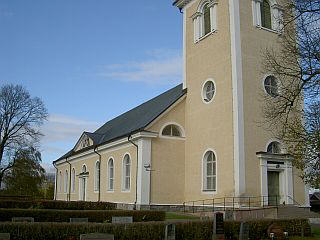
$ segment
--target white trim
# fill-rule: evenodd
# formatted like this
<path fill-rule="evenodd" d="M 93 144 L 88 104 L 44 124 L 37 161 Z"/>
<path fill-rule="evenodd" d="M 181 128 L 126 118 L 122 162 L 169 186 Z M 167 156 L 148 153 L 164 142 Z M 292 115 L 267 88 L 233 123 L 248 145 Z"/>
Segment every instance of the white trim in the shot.
<path fill-rule="evenodd" d="M 87 192 L 88 180 L 87 182 L 88 177 L 84 176 L 86 177 L 81 177 L 77 178 L 79 179 L 79 200 L 82 201 L 86 201 L 87 199 Z M 88 168 L 86 164 L 84 162 L 81 166 L 80 173 L 82 173 L 83 169 L 84 165 L 86 169 L 86 172 L 88 172 Z M 84 181 L 85 183 L 84 190 L 82 186 L 83 184 Z M 83 199 L 82 200 L 82 196 L 84 193 L 85 198 Z"/>
<path fill-rule="evenodd" d="M 217 89 L 216 84 L 213 78 L 208 78 L 207 81 L 206 79 L 202 85 L 201 90 L 201 96 L 202 102 L 206 104 L 210 104 L 214 99 L 215 98 Z M 205 99 L 204 93 L 205 89 L 204 88 L 206 84 L 206 83 L 211 82 L 209 81 L 213 82 L 214 86 L 214 90 L 215 88 L 213 96 L 211 100 L 207 102 L 203 99 Z"/>
<path fill-rule="evenodd" d="M 129 145 L 127 136 L 122 138 L 121 139 L 104 144 L 96 148 L 97 152 L 98 150 L 100 151 L 112 149 L 113 152 L 114 150 L 114 148 L 120 145 Z M 132 135 L 132 140 L 136 140 L 142 138 L 153 138 L 158 137 L 158 134 L 157 133 L 142 131 Z M 82 153 L 77 154 L 68 158 L 69 163 L 70 162 L 76 159 L 78 160 L 80 159 L 78 158 L 85 157 L 83 156 L 89 157 L 92 155 L 96 155 L 93 149 L 91 149 L 87 151 Z M 66 163 L 66 159 L 64 158 L 65 159 L 61 159 L 55 162 L 56 166 Z M 151 124 L 154 122 L 150 123 Z M 149 124 L 148 127 L 150 126 Z M 81 159 L 80 160 L 84 160 L 82 159 Z"/>
<path fill-rule="evenodd" d="M 186 74 L 187 76 L 186 57 L 186 32 L 187 18 L 187 14 L 184 8 L 183 10 L 183 89 L 186 89 L 187 87 Z"/>
<path fill-rule="evenodd" d="M 310 190 L 308 185 L 305 183 L 304 182 L 305 190 L 305 202 L 303 207 L 311 207 L 310 203 L 309 190 Z"/>
<path fill-rule="evenodd" d="M 63 179 L 62 174 L 62 170 L 60 170 L 58 176 L 59 174 L 58 181 L 59 179 L 58 185 L 59 187 L 58 192 L 61 193 L 63 192 L 62 179 Z"/>
<path fill-rule="evenodd" d="M 75 167 L 72 167 L 71 174 L 71 193 L 75 193 L 75 188 L 76 176 L 76 172 Z"/>
<path fill-rule="evenodd" d="M 204 194 L 210 195 L 214 195 L 218 193 L 218 160 L 216 151 L 210 148 L 209 148 L 207 149 L 206 149 L 202 156 L 201 163 L 201 174 L 202 178 L 201 189 L 201 193 Z M 209 151 L 213 152 L 215 156 L 216 167 L 216 171 L 215 173 L 216 179 L 215 184 L 216 182 L 215 190 L 211 191 L 209 190 L 205 190 L 204 187 L 204 177 L 205 179 L 204 172 L 204 160 L 205 156 Z"/>
<path fill-rule="evenodd" d="M 64 172 L 64 176 L 63 187 L 64 193 L 68 193 L 69 188 L 68 190 L 69 175 L 67 168 Z"/>
<path fill-rule="evenodd" d="M 266 153 L 269 145 L 270 144 L 273 142 L 276 142 L 280 144 L 280 148 L 281 152 L 279 153 L 284 154 L 288 153 L 287 152 L 287 150 L 285 146 L 282 141 L 279 140 L 275 138 L 272 138 L 268 140 L 265 146 L 265 151 Z"/>
<path fill-rule="evenodd" d="M 152 160 L 151 150 L 152 142 L 150 138 L 144 138 L 146 139 L 141 139 L 137 142 L 138 148 L 138 168 L 137 185 L 137 204 L 145 205 L 149 205 L 150 204 L 151 178 Z M 148 169 L 146 168 L 149 167 Z"/>
<path fill-rule="evenodd" d="M 244 125 L 243 102 L 243 95 L 242 62 L 241 43 L 240 20 L 240 13 L 239 0 L 229 0 L 230 23 L 231 45 L 232 74 L 233 98 L 233 116 L 234 138 L 233 149 L 234 147 L 234 171 L 235 193 L 236 197 L 240 196 L 246 191 L 245 172 L 245 162 L 244 139 Z"/>
<path fill-rule="evenodd" d="M 179 123 L 175 122 L 166 122 L 160 129 L 159 133 L 159 137 L 162 138 L 176 139 L 180 139 L 184 140 L 186 135 L 185 136 L 185 131 L 183 127 Z M 167 136 L 162 134 L 163 131 L 165 127 L 169 126 L 167 125 L 176 125 L 178 127 L 181 134 L 181 137 L 171 136 Z"/>
<path fill-rule="evenodd" d="M 132 160 L 131 156 L 129 152 L 127 152 L 123 155 L 122 160 L 122 177 L 121 192 L 131 192 L 132 182 Z M 129 156 L 130 168 L 130 175 L 129 188 L 127 189 L 125 188 L 126 172 L 126 168 L 125 170 L 126 165 L 125 167 L 124 162 L 126 156 Z"/>

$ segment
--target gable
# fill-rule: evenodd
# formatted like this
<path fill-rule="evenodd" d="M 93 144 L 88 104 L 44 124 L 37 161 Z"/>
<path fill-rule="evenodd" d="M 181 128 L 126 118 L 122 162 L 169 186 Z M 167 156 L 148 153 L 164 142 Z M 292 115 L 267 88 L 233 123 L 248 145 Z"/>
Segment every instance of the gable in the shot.
<path fill-rule="evenodd" d="M 73 149 L 73 151 L 77 152 L 78 151 L 91 146 L 93 145 L 93 141 L 88 135 L 85 131 L 81 136 Z"/>

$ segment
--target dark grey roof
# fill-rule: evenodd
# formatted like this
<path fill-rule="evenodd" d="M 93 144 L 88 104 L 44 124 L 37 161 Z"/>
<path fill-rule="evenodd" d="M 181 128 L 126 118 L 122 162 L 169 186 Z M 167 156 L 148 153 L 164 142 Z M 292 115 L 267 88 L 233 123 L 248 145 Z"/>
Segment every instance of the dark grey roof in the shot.
<path fill-rule="evenodd" d="M 177 86 L 148 101 L 129 111 L 109 121 L 102 126 L 93 133 L 85 132 L 93 141 L 94 145 L 90 147 L 80 150 L 79 152 L 85 151 L 96 146 L 115 140 L 122 137 L 129 136 L 131 133 L 139 131 L 144 130 L 144 128 L 184 95 L 187 92 L 182 88 L 182 84 Z M 73 155 L 76 153 L 72 150 L 67 153 L 58 159 L 59 160 Z"/>

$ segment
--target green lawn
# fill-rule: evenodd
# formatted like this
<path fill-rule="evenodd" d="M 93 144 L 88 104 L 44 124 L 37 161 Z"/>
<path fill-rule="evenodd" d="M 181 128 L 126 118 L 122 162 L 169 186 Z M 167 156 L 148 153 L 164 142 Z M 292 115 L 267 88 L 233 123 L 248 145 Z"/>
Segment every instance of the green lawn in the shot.
<path fill-rule="evenodd" d="M 181 213 L 171 212 L 166 212 L 166 220 L 192 220 L 199 219 L 199 217 L 188 215 L 186 215 Z"/>

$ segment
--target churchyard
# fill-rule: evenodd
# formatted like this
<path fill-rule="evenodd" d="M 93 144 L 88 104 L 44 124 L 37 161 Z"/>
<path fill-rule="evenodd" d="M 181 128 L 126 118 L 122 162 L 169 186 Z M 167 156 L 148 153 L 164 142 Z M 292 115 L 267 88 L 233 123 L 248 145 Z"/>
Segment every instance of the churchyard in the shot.
<path fill-rule="evenodd" d="M 0 240 L 10 239 L 15 240 L 39 239 L 54 240 L 89 240 L 93 239 L 108 240 L 123 240 L 127 239 L 138 240 L 152 240 L 156 239 L 167 240 L 198 240 L 221 239 L 288 239 L 292 240 L 305 239 L 309 240 L 320 239 L 320 225 L 311 226 L 307 220 L 303 219 L 277 220 L 266 219 L 264 220 L 238 221 L 225 220 L 224 212 L 215 212 L 214 217 L 197 216 L 190 213 L 140 210 L 117 210 L 115 204 L 110 203 L 82 202 L 76 202 L 25 200 L 1 200 L 0 202 Z"/>

